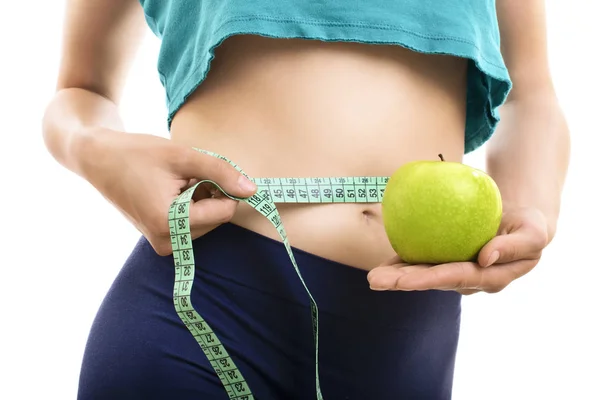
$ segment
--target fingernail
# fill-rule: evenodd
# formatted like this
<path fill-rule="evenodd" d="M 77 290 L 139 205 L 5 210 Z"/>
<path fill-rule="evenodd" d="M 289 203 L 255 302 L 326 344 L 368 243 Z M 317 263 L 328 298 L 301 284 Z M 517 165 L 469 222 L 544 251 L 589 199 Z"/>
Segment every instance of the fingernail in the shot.
<path fill-rule="evenodd" d="M 373 279 L 373 271 L 369 271 L 367 275 L 367 282 L 368 280 L 370 290 L 377 291 L 381 291 L 385 290 L 381 285 L 381 281 L 380 283 L 378 279 Z"/>
<path fill-rule="evenodd" d="M 493 251 L 484 267 L 488 267 L 495 263 L 499 258 L 499 253 L 496 249 L 496 251 Z"/>
<path fill-rule="evenodd" d="M 251 181 L 243 175 L 240 175 L 239 179 L 238 180 L 239 187 L 246 191 L 255 191 L 256 189 L 256 185 Z"/>

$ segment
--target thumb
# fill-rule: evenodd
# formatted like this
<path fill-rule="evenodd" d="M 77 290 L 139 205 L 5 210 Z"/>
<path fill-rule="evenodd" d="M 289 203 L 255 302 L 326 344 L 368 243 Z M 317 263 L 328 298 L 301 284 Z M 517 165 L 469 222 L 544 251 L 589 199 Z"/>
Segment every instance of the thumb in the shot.
<path fill-rule="evenodd" d="M 543 247 L 542 241 L 534 230 L 523 227 L 510 233 L 496 236 L 485 245 L 478 254 L 478 264 L 484 268 L 496 263 L 506 263 L 526 259 L 532 259 L 539 258 Z"/>
<path fill-rule="evenodd" d="M 256 192 L 257 188 L 255 184 L 226 161 L 210 155 L 202 153 L 193 149 L 186 148 L 183 155 L 180 159 L 175 161 L 175 169 L 178 174 L 187 179 L 191 179 L 195 178 L 199 180 L 209 179 L 215 182 L 229 194 L 235 197 L 244 198 L 250 197 Z"/>

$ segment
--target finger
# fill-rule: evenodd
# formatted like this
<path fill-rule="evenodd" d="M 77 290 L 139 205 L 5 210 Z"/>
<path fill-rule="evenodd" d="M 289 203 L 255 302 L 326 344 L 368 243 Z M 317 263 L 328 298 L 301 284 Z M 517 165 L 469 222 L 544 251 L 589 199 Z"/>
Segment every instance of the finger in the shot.
<path fill-rule="evenodd" d="M 372 290 L 395 290 L 397 286 L 397 281 L 405 275 L 420 269 L 430 267 L 425 265 L 410 265 L 401 263 L 399 264 L 392 264 L 379 266 L 371 270 L 367 275 L 367 279 Z"/>
<path fill-rule="evenodd" d="M 396 285 L 397 290 L 454 290 L 460 292 L 479 290 L 491 293 L 495 293 L 501 291 L 513 281 L 523 276 L 537 264 L 538 260 L 521 260 L 515 262 L 483 268 L 473 263 L 462 262 L 439 265 L 407 274 L 398 279 Z"/>
<path fill-rule="evenodd" d="M 190 225 L 190 230 L 196 233 L 201 231 L 207 227 L 223 224 L 231 220 L 236 211 L 238 202 L 226 197 L 221 197 L 219 198 L 208 198 L 192 203 L 190 207 L 189 217 Z"/>
<path fill-rule="evenodd" d="M 523 276 L 532 270 L 539 261 L 537 258 L 533 260 L 522 260 L 496 265 L 486 268 L 480 268 L 483 272 L 483 277 L 481 285 L 477 288 L 488 293 L 496 293 L 507 287 L 510 283 Z"/>
<path fill-rule="evenodd" d="M 481 290 L 477 289 L 466 289 L 462 290 L 458 290 L 459 293 L 466 296 L 475 294 L 481 292 Z"/>
<path fill-rule="evenodd" d="M 180 174 L 185 178 L 209 179 L 216 182 L 220 186 L 229 194 L 236 197 L 245 198 L 252 196 L 256 191 L 256 185 L 227 162 L 216 157 L 199 152 L 195 150 L 186 148 L 178 159 L 173 161 L 173 167 L 176 173 Z"/>
<path fill-rule="evenodd" d="M 485 270 L 474 263 L 468 262 L 458 262 L 426 267 L 414 270 L 398 278 L 396 282 L 396 290 L 428 290 L 432 289 L 441 290 L 449 290 L 480 289 L 483 283 L 483 271 Z"/>
<path fill-rule="evenodd" d="M 541 252 L 546 244 L 546 238 L 543 232 L 532 226 L 523 226 L 518 229 L 508 234 L 496 236 L 483 247 L 479 253 L 478 258 L 478 262 L 480 266 L 485 267 L 495 264 L 499 264 L 526 259 L 536 259 L 541 256 Z"/>

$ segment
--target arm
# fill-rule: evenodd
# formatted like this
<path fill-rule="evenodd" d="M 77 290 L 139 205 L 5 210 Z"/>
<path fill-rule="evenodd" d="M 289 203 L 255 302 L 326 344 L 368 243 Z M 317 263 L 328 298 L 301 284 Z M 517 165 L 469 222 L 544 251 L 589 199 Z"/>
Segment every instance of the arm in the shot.
<path fill-rule="evenodd" d="M 531 271 L 539 262 L 542 251 L 554 237 L 560 208 L 562 190 L 570 157 L 570 134 L 554 90 L 549 69 L 546 44 L 544 0 L 496 0 L 502 43 L 501 49 L 513 82 L 513 89 L 500 111 L 502 121 L 488 144 L 487 171 L 497 183 L 502 195 L 504 212 L 498 235 L 486 244 L 479 253 L 477 262 L 459 262 L 436 265 L 408 265 L 397 257 L 372 270 L 367 278 L 374 290 L 454 290 L 466 295 L 482 291 L 493 293 L 503 290 L 507 285 Z"/>
<path fill-rule="evenodd" d="M 505 105 L 500 108 L 501 121 L 495 134 L 487 145 L 487 170 L 499 186 L 505 205 L 532 207 L 542 212 L 548 225 L 548 242 L 554 237 L 560 208 L 562 190 L 566 175 L 570 156 L 570 136 L 566 122 L 555 93 L 549 69 L 546 42 L 545 8 L 543 0 L 522 1 L 518 0 L 497 0 L 497 10 L 502 43 L 501 50 L 513 82 L 513 88 Z"/>
<path fill-rule="evenodd" d="M 126 75 L 142 38 L 146 27 L 142 10 L 138 0 L 68 0 L 65 17 L 62 53 L 56 92 L 55 96 L 47 107 L 43 120 L 42 130 L 45 143 L 49 151 L 57 161 L 70 170 L 80 175 L 84 175 L 83 160 L 90 159 L 86 155 L 90 148 L 89 144 L 101 130 L 93 128 L 105 128 L 117 131 L 122 130 L 122 123 L 118 110 L 118 106 Z"/>
<path fill-rule="evenodd" d="M 169 208 L 176 196 L 199 179 L 211 179 L 219 183 L 228 193 L 238 197 L 250 197 L 256 190 L 256 186 L 226 162 L 154 135 L 124 133 L 118 110 L 118 106 L 125 79 L 146 27 L 141 6 L 137 0 L 68 0 L 64 30 L 63 49 L 56 94 L 48 106 L 43 121 L 43 133 L 46 146 L 55 159 L 65 167 L 88 181 L 136 227 L 149 241 L 159 255 L 169 255 L 172 251 L 168 214 Z M 232 217 L 236 209 L 237 202 L 225 196 L 214 198 L 198 190 L 202 200 L 193 203 L 189 210 L 192 239 L 199 237 Z"/>

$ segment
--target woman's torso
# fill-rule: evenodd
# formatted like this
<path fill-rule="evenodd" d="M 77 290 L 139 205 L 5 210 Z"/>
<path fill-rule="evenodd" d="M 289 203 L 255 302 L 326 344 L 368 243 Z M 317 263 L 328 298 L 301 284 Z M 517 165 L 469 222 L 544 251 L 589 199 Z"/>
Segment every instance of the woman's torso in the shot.
<path fill-rule="evenodd" d="M 461 161 L 464 151 L 467 69 L 467 60 L 449 56 L 420 54 L 397 46 L 369 45 L 353 43 L 329 43 L 311 40 L 282 40 L 253 36 L 235 36 L 228 39 L 217 49 L 208 76 L 173 118 L 170 132 L 174 141 L 222 154 L 236 163 L 251 177 L 389 176 L 405 162 L 417 159 L 436 159 L 441 152 L 446 160 Z M 385 233 L 381 216 L 381 204 L 277 204 L 291 245 L 322 257 L 363 269 L 370 269 L 394 255 Z M 232 222 L 274 239 L 279 239 L 277 232 L 267 219 L 241 202 Z"/>

